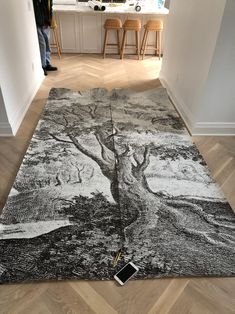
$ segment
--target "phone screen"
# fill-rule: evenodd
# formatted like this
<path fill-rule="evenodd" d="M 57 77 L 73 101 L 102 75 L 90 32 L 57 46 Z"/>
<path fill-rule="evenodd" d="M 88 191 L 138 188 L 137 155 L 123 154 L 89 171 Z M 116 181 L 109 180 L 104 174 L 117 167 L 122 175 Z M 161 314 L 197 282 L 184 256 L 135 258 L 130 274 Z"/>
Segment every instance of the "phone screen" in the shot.
<path fill-rule="evenodd" d="M 137 271 L 131 264 L 127 264 L 121 271 L 116 274 L 116 278 L 117 277 L 124 283 Z"/>

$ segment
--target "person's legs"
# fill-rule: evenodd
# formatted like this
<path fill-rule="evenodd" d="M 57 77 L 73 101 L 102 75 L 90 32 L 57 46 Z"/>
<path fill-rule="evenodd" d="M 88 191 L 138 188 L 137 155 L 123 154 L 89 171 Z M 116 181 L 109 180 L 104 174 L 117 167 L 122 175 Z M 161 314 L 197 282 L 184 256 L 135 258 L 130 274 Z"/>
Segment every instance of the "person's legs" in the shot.
<path fill-rule="evenodd" d="M 41 59 L 41 63 L 43 68 L 45 68 L 47 64 L 46 61 L 46 44 L 42 29 L 41 27 L 37 27 L 38 38 L 40 51 Z"/>
<path fill-rule="evenodd" d="M 50 63 L 51 56 L 50 41 L 50 28 L 49 26 L 45 28 L 43 28 L 43 35 L 45 40 L 46 46 L 46 65 L 49 65 Z"/>
<path fill-rule="evenodd" d="M 50 63 L 51 52 L 49 38 L 50 40 L 50 28 L 49 26 L 44 28 L 43 27 L 42 32 L 45 40 L 46 46 L 46 71 L 56 71 L 57 69 L 57 67 L 53 67 Z"/>

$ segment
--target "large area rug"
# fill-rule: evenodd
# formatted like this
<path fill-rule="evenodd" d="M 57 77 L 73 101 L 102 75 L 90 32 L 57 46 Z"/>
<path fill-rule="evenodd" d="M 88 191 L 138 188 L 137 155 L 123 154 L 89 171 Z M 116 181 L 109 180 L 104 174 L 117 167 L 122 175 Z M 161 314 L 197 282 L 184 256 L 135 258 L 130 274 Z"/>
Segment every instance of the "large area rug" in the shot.
<path fill-rule="evenodd" d="M 141 269 L 135 278 L 148 278 L 190 276 L 235 276 L 235 215 L 211 176 L 205 163 L 187 132 L 182 121 L 168 99 L 165 89 L 162 88 L 142 93 L 136 93 L 126 90 L 114 90 L 110 92 L 104 89 L 94 89 L 84 92 L 75 92 L 65 89 L 52 89 L 44 112 L 39 122 L 15 181 L 0 219 L 0 283 L 37 280 L 70 279 L 111 279 L 116 271 L 126 262 L 132 261 Z M 113 268 L 113 260 L 116 253 L 120 248 L 123 252 L 122 260 Z"/>

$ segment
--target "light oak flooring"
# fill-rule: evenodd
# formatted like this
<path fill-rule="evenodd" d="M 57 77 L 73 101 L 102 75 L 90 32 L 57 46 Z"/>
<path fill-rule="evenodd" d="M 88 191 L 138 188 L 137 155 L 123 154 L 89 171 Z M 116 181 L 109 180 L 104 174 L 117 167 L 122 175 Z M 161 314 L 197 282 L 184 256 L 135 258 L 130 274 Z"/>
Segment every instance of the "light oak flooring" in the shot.
<path fill-rule="evenodd" d="M 29 314 L 89 313 L 110 314 L 116 313 L 127 314 L 167 313 L 174 314 L 224 314 L 235 313 L 235 278 L 201 278 L 195 279 L 184 278 L 180 279 L 139 280 L 129 282 L 125 287 L 120 287 L 113 281 L 100 282 L 84 281 L 73 281 L 4 285 L 0 286 L 0 314 L 10 314 L 16 313 Z M 53 57 L 53 63 L 59 67 L 59 71 L 48 74 L 30 107 L 16 136 L 11 138 L 0 138 L 0 210 L 4 204 L 40 115 L 51 87 L 64 87 L 76 90 L 82 90 L 95 87 L 105 87 L 110 89 L 116 87 L 122 87 L 140 91 L 159 87 L 161 82 L 157 79 L 161 65 L 157 58 L 148 57 L 143 61 L 137 61 L 132 56 L 121 61 L 116 57 L 108 58 L 104 60 L 99 56 L 64 55 L 60 61 L 57 57 Z M 221 187 L 234 210 L 235 210 L 235 137 L 195 137 L 194 141 L 205 159 L 214 177 Z"/>

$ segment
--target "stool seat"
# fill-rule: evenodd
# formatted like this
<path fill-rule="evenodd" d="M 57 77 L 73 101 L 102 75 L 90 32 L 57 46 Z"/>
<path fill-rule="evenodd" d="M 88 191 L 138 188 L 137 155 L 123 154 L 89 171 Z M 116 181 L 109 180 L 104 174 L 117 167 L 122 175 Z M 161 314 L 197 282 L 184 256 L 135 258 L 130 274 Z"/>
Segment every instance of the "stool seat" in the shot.
<path fill-rule="evenodd" d="M 157 56 L 157 53 L 160 61 L 161 55 L 161 33 L 163 29 L 163 22 L 160 20 L 148 20 L 148 21 L 144 26 L 144 34 L 142 42 L 140 51 L 142 55 L 142 59 L 144 59 L 144 56 L 147 49 L 154 49 Z M 147 44 L 149 32 L 155 32 L 156 34 L 156 46 L 148 45 L 148 42 Z"/>
<path fill-rule="evenodd" d="M 129 19 L 125 21 L 123 25 L 123 29 L 126 30 L 130 30 L 139 31 L 141 28 L 141 21 L 137 19 L 135 20 L 129 20 Z"/>
<path fill-rule="evenodd" d="M 162 21 L 158 20 L 150 20 L 147 22 L 148 23 L 144 25 L 144 29 L 151 31 L 156 31 L 163 30 L 163 25 Z"/>
<path fill-rule="evenodd" d="M 104 28 L 107 29 L 121 29 L 122 27 L 122 23 L 120 19 L 116 18 L 114 19 L 108 19 L 105 21 Z"/>
<path fill-rule="evenodd" d="M 124 22 L 123 27 L 123 36 L 121 50 L 120 58 L 123 59 L 125 47 L 135 47 L 136 53 L 138 56 L 138 60 L 140 56 L 139 45 L 139 35 L 141 28 L 141 21 L 138 19 L 132 20 L 128 19 Z M 127 38 L 127 32 L 130 31 L 134 31 L 135 33 L 136 41 L 135 45 L 131 44 L 126 44 Z"/>
<path fill-rule="evenodd" d="M 103 49 L 103 58 L 105 58 L 107 45 L 108 46 L 117 46 L 118 50 L 118 54 L 120 54 L 121 47 L 120 46 L 120 34 L 119 36 L 120 31 L 122 28 L 122 22 L 119 18 L 115 18 L 113 19 L 106 19 L 104 26 L 105 31 Z M 112 43 L 108 43 L 108 35 L 109 31 L 115 31 L 117 36 L 117 42 L 116 44 Z"/>

